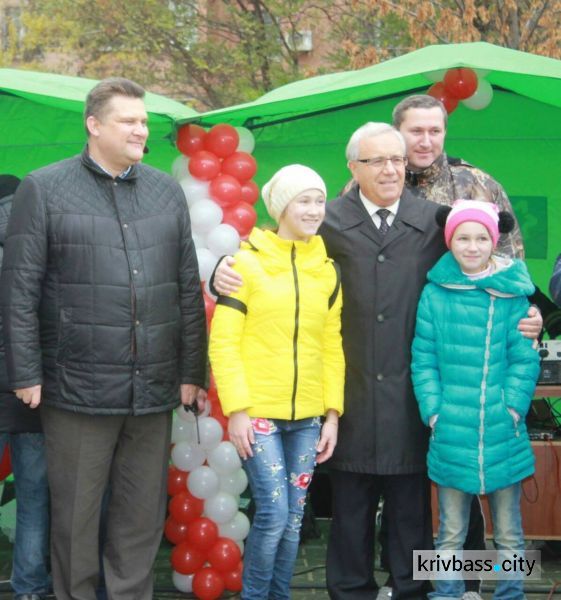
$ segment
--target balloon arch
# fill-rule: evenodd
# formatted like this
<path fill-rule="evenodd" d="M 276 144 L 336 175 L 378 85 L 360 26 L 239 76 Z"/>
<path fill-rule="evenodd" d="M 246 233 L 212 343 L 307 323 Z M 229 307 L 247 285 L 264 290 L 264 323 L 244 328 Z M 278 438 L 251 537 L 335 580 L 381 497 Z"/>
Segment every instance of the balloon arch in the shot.
<path fill-rule="evenodd" d="M 181 592 L 191 592 L 203 600 L 213 600 L 220 597 L 224 591 L 240 592 L 244 543 L 250 528 L 249 518 L 239 510 L 239 500 L 248 483 L 237 452 L 227 436 L 227 420 L 221 409 L 212 375 L 205 410 L 198 418 L 181 407 L 177 409 L 173 424 L 171 460 L 168 475 L 169 513 L 165 525 L 164 535 L 174 546 L 171 555 L 173 585 Z M 216 300 L 208 286 L 208 281 L 220 257 L 238 251 L 240 240 L 248 236 L 257 219 L 253 205 L 258 201 L 259 189 L 252 179 L 258 167 L 253 156 L 254 138 L 248 129 L 220 124 L 207 131 L 193 123 L 178 129 L 177 147 L 181 153 L 173 163 L 172 172 L 184 190 L 189 209 L 204 297 L 208 328 L 212 317 Z"/>

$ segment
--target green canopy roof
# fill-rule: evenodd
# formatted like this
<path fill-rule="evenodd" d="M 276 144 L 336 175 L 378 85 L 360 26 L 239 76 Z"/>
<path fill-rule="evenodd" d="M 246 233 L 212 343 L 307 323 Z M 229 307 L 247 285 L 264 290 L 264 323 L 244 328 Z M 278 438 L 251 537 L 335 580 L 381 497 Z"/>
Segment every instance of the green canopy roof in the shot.
<path fill-rule="evenodd" d="M 23 70 L 11 69 L 0 69 L 0 90 L 42 104 L 80 113 L 83 112 L 84 102 L 88 92 L 97 84 L 98 80 Z M 148 111 L 157 115 L 177 120 L 197 116 L 197 112 L 175 101 L 160 95 L 147 92 L 145 100 Z"/>
<path fill-rule="evenodd" d="M 425 73 L 461 66 L 490 71 L 486 78 L 491 84 L 554 106 L 561 107 L 561 61 L 492 45 L 484 42 L 468 43 L 430 46 L 410 53 L 363 69 L 314 77 L 292 83 L 271 91 L 253 102 L 205 113 L 199 120 L 206 125 L 223 122 L 254 127 L 302 116 L 369 101 L 373 98 L 380 98 L 418 89 L 425 90 L 430 82 Z"/>
<path fill-rule="evenodd" d="M 473 67 L 493 85 L 493 100 L 484 110 L 471 110 L 461 104 L 450 116 L 445 147 L 450 155 L 462 157 L 490 173 L 503 185 L 511 200 L 523 232 L 527 260 L 535 281 L 546 290 L 554 259 L 561 251 L 561 186 L 559 182 L 559 165 L 561 161 L 561 61 L 483 43 L 471 43 L 430 46 L 364 69 L 310 78 L 280 87 L 253 102 L 202 114 L 196 120 L 207 126 L 221 122 L 251 128 L 256 138 L 255 157 L 258 164 L 257 182 L 262 185 L 275 170 L 289 163 L 299 162 L 316 169 L 325 179 L 330 197 L 335 197 L 349 179 L 344 152 L 346 144 L 352 132 L 367 121 L 391 122 L 393 108 L 402 98 L 413 93 L 425 93 L 433 81 L 441 80 L 446 69 L 462 66 Z M 256 206 L 261 221 L 268 219 L 263 205 L 260 201 Z"/>
<path fill-rule="evenodd" d="M 0 173 L 11 173 L 21 177 L 34 169 L 77 153 L 84 145 L 86 140 L 82 116 L 86 95 L 97 82 L 96 80 L 14 69 L 0 69 Z M 173 141 L 176 120 L 197 117 L 197 112 L 175 101 L 160 95 L 147 93 L 145 99 L 149 117 L 150 136 L 148 143 L 150 150 L 144 161 L 160 168 L 169 171 L 173 160 L 178 154 Z"/>

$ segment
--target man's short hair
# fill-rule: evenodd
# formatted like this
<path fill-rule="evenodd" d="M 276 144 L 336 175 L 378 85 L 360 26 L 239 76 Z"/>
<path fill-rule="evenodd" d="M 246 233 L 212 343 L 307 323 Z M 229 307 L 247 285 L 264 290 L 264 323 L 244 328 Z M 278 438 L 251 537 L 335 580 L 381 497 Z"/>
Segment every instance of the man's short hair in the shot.
<path fill-rule="evenodd" d="M 392 122 L 394 127 L 398 129 L 404 120 L 406 111 L 410 109 L 431 109 L 436 107 L 440 108 L 443 114 L 445 129 L 447 126 L 448 114 L 442 102 L 432 96 L 425 94 L 418 94 L 407 97 L 395 106 L 392 113 Z"/>
<path fill-rule="evenodd" d="M 346 155 L 347 161 L 353 161 L 359 159 L 359 144 L 362 139 L 374 137 L 385 134 L 389 132 L 393 133 L 398 139 L 402 147 L 404 157 L 406 153 L 406 146 L 405 141 L 401 133 L 394 127 L 386 123 L 376 122 L 367 122 L 367 123 L 358 128 L 351 136 L 346 148 Z"/>
<path fill-rule="evenodd" d="M 84 122 L 92 115 L 101 121 L 109 103 L 114 96 L 122 96 L 143 99 L 145 95 L 145 90 L 138 84 L 128 79 L 119 77 L 112 77 L 100 81 L 87 95 L 84 112 Z"/>

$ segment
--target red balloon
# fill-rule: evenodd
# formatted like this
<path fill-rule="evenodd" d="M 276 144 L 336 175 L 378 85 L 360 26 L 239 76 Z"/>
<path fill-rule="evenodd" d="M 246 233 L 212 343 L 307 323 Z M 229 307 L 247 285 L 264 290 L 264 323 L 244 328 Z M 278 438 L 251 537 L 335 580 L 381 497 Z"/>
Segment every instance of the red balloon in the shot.
<path fill-rule="evenodd" d="M 427 94 L 432 96 L 442 102 L 448 114 L 451 114 L 455 110 L 459 103 L 459 99 L 452 96 L 447 93 L 444 86 L 444 82 L 437 82 L 431 86 L 427 92 Z"/>
<path fill-rule="evenodd" d="M 173 548 L 170 556 L 171 563 L 174 570 L 184 575 L 192 574 L 199 570 L 204 564 L 206 558 L 204 552 L 203 552 L 184 541 L 181 542 Z"/>
<path fill-rule="evenodd" d="M 185 540 L 187 535 L 188 525 L 181 523 L 176 522 L 170 515 L 166 520 L 164 530 L 164 534 L 167 540 L 176 545 Z"/>
<path fill-rule="evenodd" d="M 206 181 L 210 181 L 220 173 L 220 161 L 217 156 L 210 152 L 203 150 L 196 152 L 190 158 L 188 166 L 189 171 L 193 177 Z"/>
<path fill-rule="evenodd" d="M 171 464 L 168 468 L 167 488 L 169 496 L 173 496 L 177 494 L 186 490 L 187 472 L 181 470 L 172 465 Z"/>
<path fill-rule="evenodd" d="M 210 297 L 205 293 L 203 293 L 203 297 L 204 301 L 207 325 L 210 325 L 216 306 L 216 302 Z"/>
<path fill-rule="evenodd" d="M 232 207 L 226 207 L 223 211 L 223 223 L 226 223 L 234 227 L 242 238 L 247 237 L 255 225 L 257 218 L 257 214 L 252 206 L 244 202 L 240 202 Z"/>
<path fill-rule="evenodd" d="M 192 589 L 197 598 L 201 600 L 217 600 L 222 594 L 225 588 L 223 580 L 220 574 L 214 569 L 209 567 L 205 567 L 195 572 L 192 583 Z"/>
<path fill-rule="evenodd" d="M 218 539 L 214 545 L 209 550 L 207 558 L 208 562 L 216 569 L 221 572 L 226 571 L 231 571 L 237 566 L 241 559 L 241 552 L 239 547 L 233 539 L 223 537 Z"/>
<path fill-rule="evenodd" d="M 210 392 L 212 391 L 217 392 L 216 384 L 214 376 L 212 370 L 210 371 L 209 382 L 208 391 Z"/>
<path fill-rule="evenodd" d="M 212 416 L 220 417 L 224 417 L 224 414 L 219 399 L 215 392 L 209 395 L 207 393 L 207 397 L 211 405 Z"/>
<path fill-rule="evenodd" d="M 257 164 L 253 156 L 244 152 L 235 152 L 224 160 L 222 164 L 222 173 L 230 175 L 234 177 L 239 181 L 243 183 L 251 179 L 255 174 L 257 170 Z"/>
<path fill-rule="evenodd" d="M 240 182 L 233 176 L 224 174 L 220 174 L 211 181 L 209 188 L 210 197 L 218 203 L 222 207 L 233 205 L 240 201 L 242 196 L 242 191 Z"/>
<path fill-rule="evenodd" d="M 241 185 L 241 200 L 251 205 L 253 205 L 258 201 L 259 197 L 259 189 L 257 185 L 253 180 L 249 180 Z"/>
<path fill-rule="evenodd" d="M 204 141 L 204 148 L 219 157 L 224 158 L 234 153 L 239 143 L 239 136 L 237 130 L 230 125 L 224 124 L 219 124 L 212 127 L 208 132 Z"/>
<path fill-rule="evenodd" d="M 243 561 L 240 561 L 237 567 L 233 570 L 222 574 L 223 580 L 225 584 L 226 589 L 233 592 L 240 592 L 242 588 Z"/>
<path fill-rule="evenodd" d="M 177 133 L 177 137 L 176 144 L 179 151 L 186 156 L 191 156 L 197 152 L 204 149 L 204 143 L 206 132 L 202 127 L 192 124 L 187 124 L 180 127 Z"/>
<path fill-rule="evenodd" d="M 2 460 L 0 460 L 0 481 L 4 481 L 12 471 L 12 460 L 10 454 L 10 447 L 7 443 L 4 447 L 4 454 L 2 454 Z"/>
<path fill-rule="evenodd" d="M 176 522 L 184 524 L 188 524 L 201 516 L 204 506 L 204 501 L 193 496 L 185 488 L 185 490 L 173 496 L 168 505 L 169 513 Z"/>
<path fill-rule="evenodd" d="M 209 386 L 209 389 L 207 393 L 207 397 L 211 404 L 211 406 L 214 406 L 215 404 L 219 404 L 218 394 L 216 388 L 210 388 Z"/>
<path fill-rule="evenodd" d="M 446 92 L 453 97 L 462 100 L 472 96 L 476 91 L 478 84 L 477 74 L 471 68 L 454 68 L 447 71 L 443 81 Z"/>
<path fill-rule="evenodd" d="M 12 470 L 10 450 L 8 443 L 4 447 L 3 455 L 0 461 L 0 481 L 4 480 L 11 474 Z"/>
<path fill-rule="evenodd" d="M 205 517 L 200 517 L 191 523 L 189 526 L 186 538 L 187 542 L 194 547 L 202 551 L 209 550 L 217 541 L 219 532 L 218 527 L 215 522 Z"/>

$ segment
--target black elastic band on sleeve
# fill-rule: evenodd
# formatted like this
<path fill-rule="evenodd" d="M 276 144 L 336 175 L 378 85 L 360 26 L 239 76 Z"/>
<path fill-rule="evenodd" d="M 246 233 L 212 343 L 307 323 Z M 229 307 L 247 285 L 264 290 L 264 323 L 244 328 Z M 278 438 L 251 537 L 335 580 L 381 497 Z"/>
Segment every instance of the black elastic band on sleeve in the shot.
<path fill-rule="evenodd" d="M 339 290 L 341 281 L 341 277 L 340 268 L 337 262 L 332 263 L 336 273 L 336 282 L 334 290 L 329 299 L 328 304 L 329 309 L 332 307 L 337 297 Z"/>
<path fill-rule="evenodd" d="M 243 313 L 243 314 L 247 314 L 247 307 L 244 303 L 237 299 L 226 296 L 220 295 L 215 303 L 218 305 L 223 305 L 237 310 Z"/>

